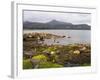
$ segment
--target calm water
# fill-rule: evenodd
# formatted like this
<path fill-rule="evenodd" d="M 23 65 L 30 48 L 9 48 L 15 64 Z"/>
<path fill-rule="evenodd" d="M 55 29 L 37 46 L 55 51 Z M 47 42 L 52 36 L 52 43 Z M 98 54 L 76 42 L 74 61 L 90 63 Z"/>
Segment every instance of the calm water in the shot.
<path fill-rule="evenodd" d="M 63 36 L 63 35 L 67 37 L 63 38 L 56 39 L 56 42 L 54 42 L 54 39 L 46 39 L 44 43 L 47 44 L 62 44 L 63 45 L 75 43 L 80 43 L 84 44 L 92 42 L 91 41 L 91 31 L 89 30 L 24 30 L 24 33 L 28 33 L 37 32 L 45 32 L 49 33 Z"/>

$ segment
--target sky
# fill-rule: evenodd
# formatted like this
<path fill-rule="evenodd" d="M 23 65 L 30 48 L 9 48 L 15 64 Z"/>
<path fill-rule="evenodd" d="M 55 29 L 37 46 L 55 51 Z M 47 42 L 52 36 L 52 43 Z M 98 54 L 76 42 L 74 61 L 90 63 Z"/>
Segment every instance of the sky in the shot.
<path fill-rule="evenodd" d="M 32 11 L 26 10 L 28 11 L 23 11 L 23 21 L 38 22 L 44 23 L 48 22 L 52 20 L 56 20 L 64 22 L 69 22 L 75 24 L 86 24 L 90 25 L 91 23 L 91 14 L 86 13 L 88 14 L 85 13 L 72 13 L 68 12 L 64 13 L 55 12 L 51 12 L 37 11 Z"/>

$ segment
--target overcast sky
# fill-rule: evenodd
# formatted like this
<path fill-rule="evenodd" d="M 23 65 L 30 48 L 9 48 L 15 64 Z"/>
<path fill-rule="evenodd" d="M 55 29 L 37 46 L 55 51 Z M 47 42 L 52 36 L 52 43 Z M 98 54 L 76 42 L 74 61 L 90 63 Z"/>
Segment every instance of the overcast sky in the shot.
<path fill-rule="evenodd" d="M 22 20 L 27 21 L 36 22 L 40 22 L 44 23 L 48 22 L 52 20 L 56 20 L 65 22 L 69 22 L 75 24 L 89 24 L 90 26 L 91 20 L 91 14 L 87 14 L 81 13 L 82 14 L 78 13 L 65 13 L 51 12 L 35 11 L 24 11 L 23 15 L 24 13 L 23 17 L 24 19 Z"/>

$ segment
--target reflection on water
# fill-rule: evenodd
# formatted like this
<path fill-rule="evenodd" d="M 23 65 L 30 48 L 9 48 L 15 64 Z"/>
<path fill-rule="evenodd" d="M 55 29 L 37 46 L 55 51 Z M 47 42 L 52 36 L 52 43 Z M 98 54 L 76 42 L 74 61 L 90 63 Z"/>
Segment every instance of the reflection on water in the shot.
<path fill-rule="evenodd" d="M 53 39 L 45 39 L 44 43 L 47 44 L 62 44 L 63 45 L 75 43 L 82 43 L 82 44 L 86 43 L 90 43 L 91 41 L 91 31 L 89 30 L 24 30 L 24 34 L 25 33 L 40 32 L 38 33 L 43 32 L 45 32 L 57 35 L 66 36 L 65 38 L 61 38 L 53 40 L 55 39 L 51 38 Z"/>

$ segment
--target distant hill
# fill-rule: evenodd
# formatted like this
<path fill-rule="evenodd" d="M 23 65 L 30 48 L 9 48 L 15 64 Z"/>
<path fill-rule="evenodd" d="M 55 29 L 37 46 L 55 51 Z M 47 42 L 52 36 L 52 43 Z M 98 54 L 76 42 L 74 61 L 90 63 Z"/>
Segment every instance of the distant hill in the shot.
<path fill-rule="evenodd" d="M 49 22 L 46 24 L 53 25 L 72 25 L 72 23 L 63 22 L 55 20 L 53 20 Z"/>
<path fill-rule="evenodd" d="M 66 29 L 79 30 L 90 30 L 91 28 L 92 27 L 86 24 L 78 24 L 76 25 L 71 23 L 63 22 L 55 20 L 53 20 L 51 21 L 46 23 L 32 22 L 27 22 L 29 21 L 23 22 L 23 28 L 26 29 L 37 29 L 35 30 L 40 29 Z"/>

